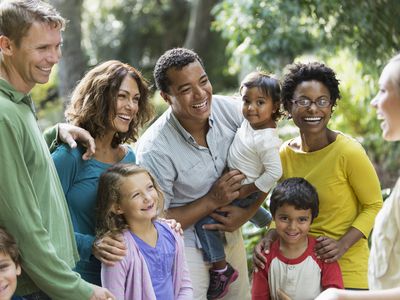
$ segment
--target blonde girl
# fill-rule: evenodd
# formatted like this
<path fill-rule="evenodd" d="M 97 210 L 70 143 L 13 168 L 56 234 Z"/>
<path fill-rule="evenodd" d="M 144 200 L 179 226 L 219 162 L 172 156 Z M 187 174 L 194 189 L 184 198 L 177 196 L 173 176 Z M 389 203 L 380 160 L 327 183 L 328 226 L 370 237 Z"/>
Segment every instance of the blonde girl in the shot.
<path fill-rule="evenodd" d="M 116 164 L 100 176 L 97 201 L 97 233 L 99 237 L 109 234 L 122 234 L 128 249 L 127 254 L 122 261 L 116 262 L 113 266 L 102 264 L 101 277 L 102 285 L 109 288 L 117 299 L 135 299 L 139 300 L 164 299 L 193 299 L 192 288 L 184 253 L 184 246 L 182 237 L 171 229 L 167 224 L 156 217 L 162 212 L 163 202 L 163 196 L 160 188 L 148 171 L 134 164 Z"/>

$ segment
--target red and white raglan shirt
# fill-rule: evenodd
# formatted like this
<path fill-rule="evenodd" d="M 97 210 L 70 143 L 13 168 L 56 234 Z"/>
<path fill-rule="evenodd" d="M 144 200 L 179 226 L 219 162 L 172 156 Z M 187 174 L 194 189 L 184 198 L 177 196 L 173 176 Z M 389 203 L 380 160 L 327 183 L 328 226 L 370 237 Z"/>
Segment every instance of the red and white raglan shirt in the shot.
<path fill-rule="evenodd" d="M 280 246 L 279 240 L 272 243 L 270 253 L 265 255 L 267 260 L 266 268 L 253 273 L 252 292 L 252 300 L 273 300 L 278 299 L 276 290 L 280 289 L 286 293 L 292 300 L 309 300 L 313 299 L 326 289 L 332 287 L 343 289 L 343 281 L 341 272 L 338 262 L 326 263 L 316 257 L 314 252 L 314 248 L 316 241 L 314 237 L 308 236 L 308 246 L 304 253 L 299 257 L 294 259 L 289 259 L 283 256 L 279 250 Z"/>

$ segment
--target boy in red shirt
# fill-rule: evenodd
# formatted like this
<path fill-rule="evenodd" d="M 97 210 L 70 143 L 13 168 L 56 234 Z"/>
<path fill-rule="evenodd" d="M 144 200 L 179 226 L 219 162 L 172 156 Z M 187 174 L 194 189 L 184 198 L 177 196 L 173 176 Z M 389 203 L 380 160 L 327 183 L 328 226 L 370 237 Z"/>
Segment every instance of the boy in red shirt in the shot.
<path fill-rule="evenodd" d="M 339 264 L 336 262 L 328 264 L 318 258 L 314 252 L 315 238 L 308 235 L 311 223 L 317 216 L 319 207 L 318 195 L 315 189 L 309 182 L 302 178 L 289 178 L 277 185 L 271 196 L 270 208 L 279 238 L 272 243 L 269 253 L 265 254 L 267 260 L 266 268 L 253 273 L 252 294 L 252 300 L 278 299 L 278 293 L 284 293 L 293 300 L 300 300 L 313 299 L 326 289 L 330 287 L 343 288 L 343 282 Z"/>

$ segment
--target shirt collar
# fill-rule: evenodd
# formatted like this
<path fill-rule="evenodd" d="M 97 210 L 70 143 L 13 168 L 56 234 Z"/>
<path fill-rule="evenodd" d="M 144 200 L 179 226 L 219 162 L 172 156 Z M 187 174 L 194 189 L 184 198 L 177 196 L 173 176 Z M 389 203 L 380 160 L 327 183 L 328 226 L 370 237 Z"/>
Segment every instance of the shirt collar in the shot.
<path fill-rule="evenodd" d="M 21 102 L 22 102 L 29 106 L 31 110 L 37 119 L 36 112 L 33 102 L 30 95 L 29 94 L 25 94 L 15 90 L 15 88 L 9 83 L 5 80 L 0 78 L 0 91 L 6 95 L 9 100 L 17 104 Z"/>
<path fill-rule="evenodd" d="M 197 144 L 195 140 L 189 132 L 185 129 L 183 127 L 180 123 L 179 121 L 173 113 L 171 108 L 170 107 L 168 112 L 169 116 L 169 121 L 176 130 L 183 136 L 185 140 L 191 143 Z M 210 129 L 212 126 L 214 121 L 213 120 L 213 115 L 211 110 L 211 113 L 209 117 L 209 123 Z"/>

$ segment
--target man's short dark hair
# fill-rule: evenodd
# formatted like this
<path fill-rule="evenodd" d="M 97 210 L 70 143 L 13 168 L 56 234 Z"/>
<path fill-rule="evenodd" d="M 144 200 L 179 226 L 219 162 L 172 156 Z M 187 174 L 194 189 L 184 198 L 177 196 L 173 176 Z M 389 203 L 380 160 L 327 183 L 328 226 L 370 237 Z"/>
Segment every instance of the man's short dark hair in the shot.
<path fill-rule="evenodd" d="M 280 207 L 286 204 L 294 206 L 297 210 L 304 210 L 311 209 L 312 221 L 318 216 L 319 210 L 319 200 L 318 195 L 316 190 L 308 181 L 303 178 L 293 177 L 285 180 L 278 184 L 273 191 L 270 200 L 270 210 L 273 216 L 275 216 L 276 210 Z"/>
<path fill-rule="evenodd" d="M 204 64 L 198 54 L 193 51 L 189 49 L 183 48 L 174 48 L 165 52 L 157 61 L 153 73 L 156 86 L 160 91 L 164 92 L 168 92 L 169 86 L 171 83 L 167 75 L 167 71 L 171 68 L 176 68 L 174 69 L 180 70 L 187 65 L 193 62 L 198 61 L 204 68 Z"/>

